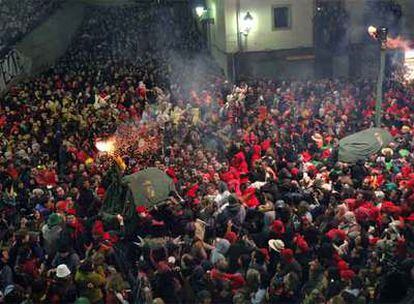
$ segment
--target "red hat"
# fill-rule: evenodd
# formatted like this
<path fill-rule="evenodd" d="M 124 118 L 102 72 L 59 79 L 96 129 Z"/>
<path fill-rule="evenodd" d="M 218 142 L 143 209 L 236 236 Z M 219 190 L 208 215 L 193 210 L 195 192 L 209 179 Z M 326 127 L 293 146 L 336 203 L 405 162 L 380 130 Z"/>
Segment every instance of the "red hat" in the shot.
<path fill-rule="evenodd" d="M 393 203 L 389 201 L 386 201 L 382 203 L 381 208 L 381 212 L 393 214 L 397 214 L 401 213 L 401 208 Z"/>
<path fill-rule="evenodd" d="M 411 168 L 407 166 L 405 166 L 401 168 L 401 172 L 403 176 L 404 177 L 408 177 L 411 172 Z"/>
<path fill-rule="evenodd" d="M 147 208 L 145 206 L 141 205 L 136 207 L 136 211 L 139 215 L 140 214 L 148 212 Z"/>
<path fill-rule="evenodd" d="M 321 157 L 323 158 L 321 159 L 326 159 L 330 157 L 331 153 L 331 150 L 329 149 L 325 149 L 322 153 Z"/>
<path fill-rule="evenodd" d="M 296 168 L 292 168 L 291 170 L 291 174 L 296 177 L 299 173 L 299 169 L 295 167 Z"/>
<path fill-rule="evenodd" d="M 346 234 L 344 230 L 334 228 L 330 230 L 325 234 L 332 240 L 336 238 L 339 238 L 341 240 L 345 240 L 346 236 Z"/>
<path fill-rule="evenodd" d="M 339 262 L 338 260 L 337 267 L 339 270 L 340 271 L 344 271 L 349 269 L 349 267 L 347 263 L 344 260 L 340 260 Z"/>
<path fill-rule="evenodd" d="M 97 191 L 96 191 L 98 196 L 101 197 L 103 197 L 105 194 L 105 189 L 102 187 L 98 187 Z"/>
<path fill-rule="evenodd" d="M 307 169 L 309 171 L 307 172 L 312 172 L 317 173 L 317 169 L 315 165 L 311 164 L 310 164 Z"/>
<path fill-rule="evenodd" d="M 340 275 L 342 280 L 351 280 L 355 275 L 354 271 L 350 270 L 342 270 L 344 271 L 340 271 Z"/>
<path fill-rule="evenodd" d="M 378 207 L 372 207 L 374 208 L 370 208 L 368 214 L 369 212 L 369 219 L 372 221 L 378 220 L 377 219 L 379 215 L 380 214 L 379 209 Z"/>
<path fill-rule="evenodd" d="M 286 260 L 286 262 L 290 263 L 291 261 L 292 263 L 293 257 L 293 250 L 288 248 L 281 250 L 281 254 L 282 258 Z"/>
<path fill-rule="evenodd" d="M 370 237 L 369 240 L 369 244 L 372 245 L 376 245 L 379 240 L 379 237 Z"/>
<path fill-rule="evenodd" d="M 264 140 L 261 144 L 262 150 L 266 151 L 267 150 L 269 149 L 271 145 L 271 141 L 268 139 Z"/>
<path fill-rule="evenodd" d="M 275 220 L 274 222 L 273 220 L 272 226 L 272 230 L 277 233 L 280 234 L 286 233 L 285 232 L 285 228 L 283 222 L 279 220 Z"/>
<path fill-rule="evenodd" d="M 113 235 L 110 235 L 110 239 L 111 243 L 115 244 L 116 243 L 119 241 L 119 236 L 115 234 L 111 234 Z"/>
<path fill-rule="evenodd" d="M 111 240 L 111 236 L 110 236 L 109 232 L 105 232 L 103 235 L 103 237 L 102 237 L 104 241 L 110 241 Z"/>
<path fill-rule="evenodd" d="M 303 162 L 309 162 L 312 158 L 311 154 L 308 152 L 306 151 L 302 153 L 302 156 Z"/>
<path fill-rule="evenodd" d="M 104 227 L 103 222 L 98 220 L 97 222 L 96 220 L 92 228 L 92 234 L 95 235 L 99 236 L 103 236 L 105 232 L 104 231 Z"/>
<path fill-rule="evenodd" d="M 356 218 L 358 222 L 362 222 L 367 220 L 370 216 L 370 214 L 369 209 L 368 209 L 364 207 L 358 207 L 354 212 Z"/>
<path fill-rule="evenodd" d="M 299 235 L 297 235 L 295 239 L 295 243 L 299 249 L 303 252 L 307 252 L 309 251 L 309 247 L 307 242 L 306 241 L 303 236 Z"/>
<path fill-rule="evenodd" d="M 66 210 L 68 206 L 68 202 L 66 201 L 59 201 L 55 204 L 57 205 L 55 206 L 57 211 L 66 211 Z"/>
<path fill-rule="evenodd" d="M 73 209 L 68 209 L 66 212 L 67 215 L 74 215 L 75 217 L 76 213 L 76 209 L 72 208 Z"/>
<path fill-rule="evenodd" d="M 232 244 L 234 244 L 237 240 L 237 234 L 234 232 L 230 231 L 226 233 L 224 237 L 226 239 Z"/>

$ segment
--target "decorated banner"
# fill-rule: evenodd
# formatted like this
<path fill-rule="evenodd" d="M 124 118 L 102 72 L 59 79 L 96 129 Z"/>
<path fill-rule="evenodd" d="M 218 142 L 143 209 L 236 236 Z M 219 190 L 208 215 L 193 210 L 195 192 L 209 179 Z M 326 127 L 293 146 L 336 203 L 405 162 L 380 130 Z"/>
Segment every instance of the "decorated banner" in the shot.
<path fill-rule="evenodd" d="M 170 192 L 175 190 L 174 184 L 172 179 L 168 175 L 162 171 L 156 168 L 148 168 L 131 175 L 123 177 L 123 180 L 129 187 L 132 193 L 135 206 L 143 205 L 146 206 L 153 206 L 158 204 L 168 199 Z"/>
<path fill-rule="evenodd" d="M 123 177 L 119 166 L 113 166 L 108 172 L 106 178 L 110 183 L 105 195 L 104 201 L 101 212 L 110 218 L 120 214 L 127 217 L 132 217 L 137 206 L 143 206 L 152 207 L 159 204 L 168 199 L 170 192 L 175 190 L 173 180 L 164 172 L 156 168 L 150 168 L 142 170 L 134 174 Z"/>

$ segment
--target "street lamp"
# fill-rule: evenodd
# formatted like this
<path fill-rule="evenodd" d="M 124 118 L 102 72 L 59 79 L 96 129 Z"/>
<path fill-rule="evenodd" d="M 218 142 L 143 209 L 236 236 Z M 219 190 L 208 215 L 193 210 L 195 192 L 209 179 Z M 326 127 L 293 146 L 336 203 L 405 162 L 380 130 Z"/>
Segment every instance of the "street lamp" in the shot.
<path fill-rule="evenodd" d="M 246 12 L 243 17 L 240 13 L 240 0 L 236 0 L 236 13 L 237 29 L 236 33 L 237 35 L 237 39 L 238 51 L 234 53 L 232 58 L 233 60 L 232 66 L 233 66 L 233 79 L 236 83 L 239 79 L 240 57 L 243 51 L 247 49 L 247 38 L 249 33 L 252 29 L 254 25 L 254 20 L 250 12 Z M 244 46 L 243 46 L 243 36 L 244 38 Z"/>
<path fill-rule="evenodd" d="M 251 12 L 247 12 L 243 19 L 242 20 L 242 34 L 245 36 L 247 36 L 253 27 L 253 18 L 250 13 Z"/>
<path fill-rule="evenodd" d="M 203 1 L 198 3 L 200 4 L 195 7 L 195 12 L 198 18 L 199 24 L 202 30 L 205 35 L 207 42 L 208 49 L 211 51 L 211 30 L 210 26 L 214 24 L 214 20 L 211 15 L 211 10 L 207 8 L 203 5 Z"/>
<path fill-rule="evenodd" d="M 388 29 L 385 27 L 377 27 L 371 26 L 367 29 L 370 36 L 378 41 L 380 48 L 380 65 L 378 78 L 377 85 L 377 93 L 375 111 L 375 124 L 377 128 L 381 127 L 381 116 L 383 97 L 383 87 L 385 67 L 385 61 L 387 45 L 388 35 Z"/>
<path fill-rule="evenodd" d="M 204 7 L 205 6 L 197 6 L 195 9 L 196 15 L 200 18 L 205 14 L 206 10 Z"/>

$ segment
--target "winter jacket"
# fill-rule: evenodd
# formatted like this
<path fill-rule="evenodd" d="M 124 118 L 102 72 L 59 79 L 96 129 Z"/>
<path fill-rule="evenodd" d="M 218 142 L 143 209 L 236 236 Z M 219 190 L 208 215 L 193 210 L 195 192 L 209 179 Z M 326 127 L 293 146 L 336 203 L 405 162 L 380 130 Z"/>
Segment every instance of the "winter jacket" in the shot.
<path fill-rule="evenodd" d="M 47 224 L 42 227 L 42 233 L 44 242 L 44 246 L 46 254 L 50 256 L 53 256 L 56 252 L 57 246 L 57 242 L 60 237 L 60 236 L 62 229 L 60 226 L 56 226 L 50 227 Z"/>

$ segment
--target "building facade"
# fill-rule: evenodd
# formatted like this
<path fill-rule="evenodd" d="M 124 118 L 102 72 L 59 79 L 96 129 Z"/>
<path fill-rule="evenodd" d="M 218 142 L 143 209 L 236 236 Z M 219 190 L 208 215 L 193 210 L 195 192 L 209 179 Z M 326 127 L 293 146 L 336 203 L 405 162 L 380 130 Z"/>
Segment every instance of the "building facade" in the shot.
<path fill-rule="evenodd" d="M 414 1 L 410 0 L 255 0 L 206 0 L 205 4 L 204 27 L 211 52 L 228 77 L 235 80 L 247 76 L 281 78 L 343 77 L 354 76 L 374 76 L 377 68 L 378 54 L 378 45 L 367 36 L 367 26 L 369 22 L 388 26 L 392 35 L 401 35 L 408 39 L 413 36 L 414 24 Z M 401 17 L 395 11 L 395 7 L 401 9 Z M 378 10 L 384 10 L 386 6 L 386 11 L 381 14 Z M 389 5 L 392 11 L 388 13 Z"/>

